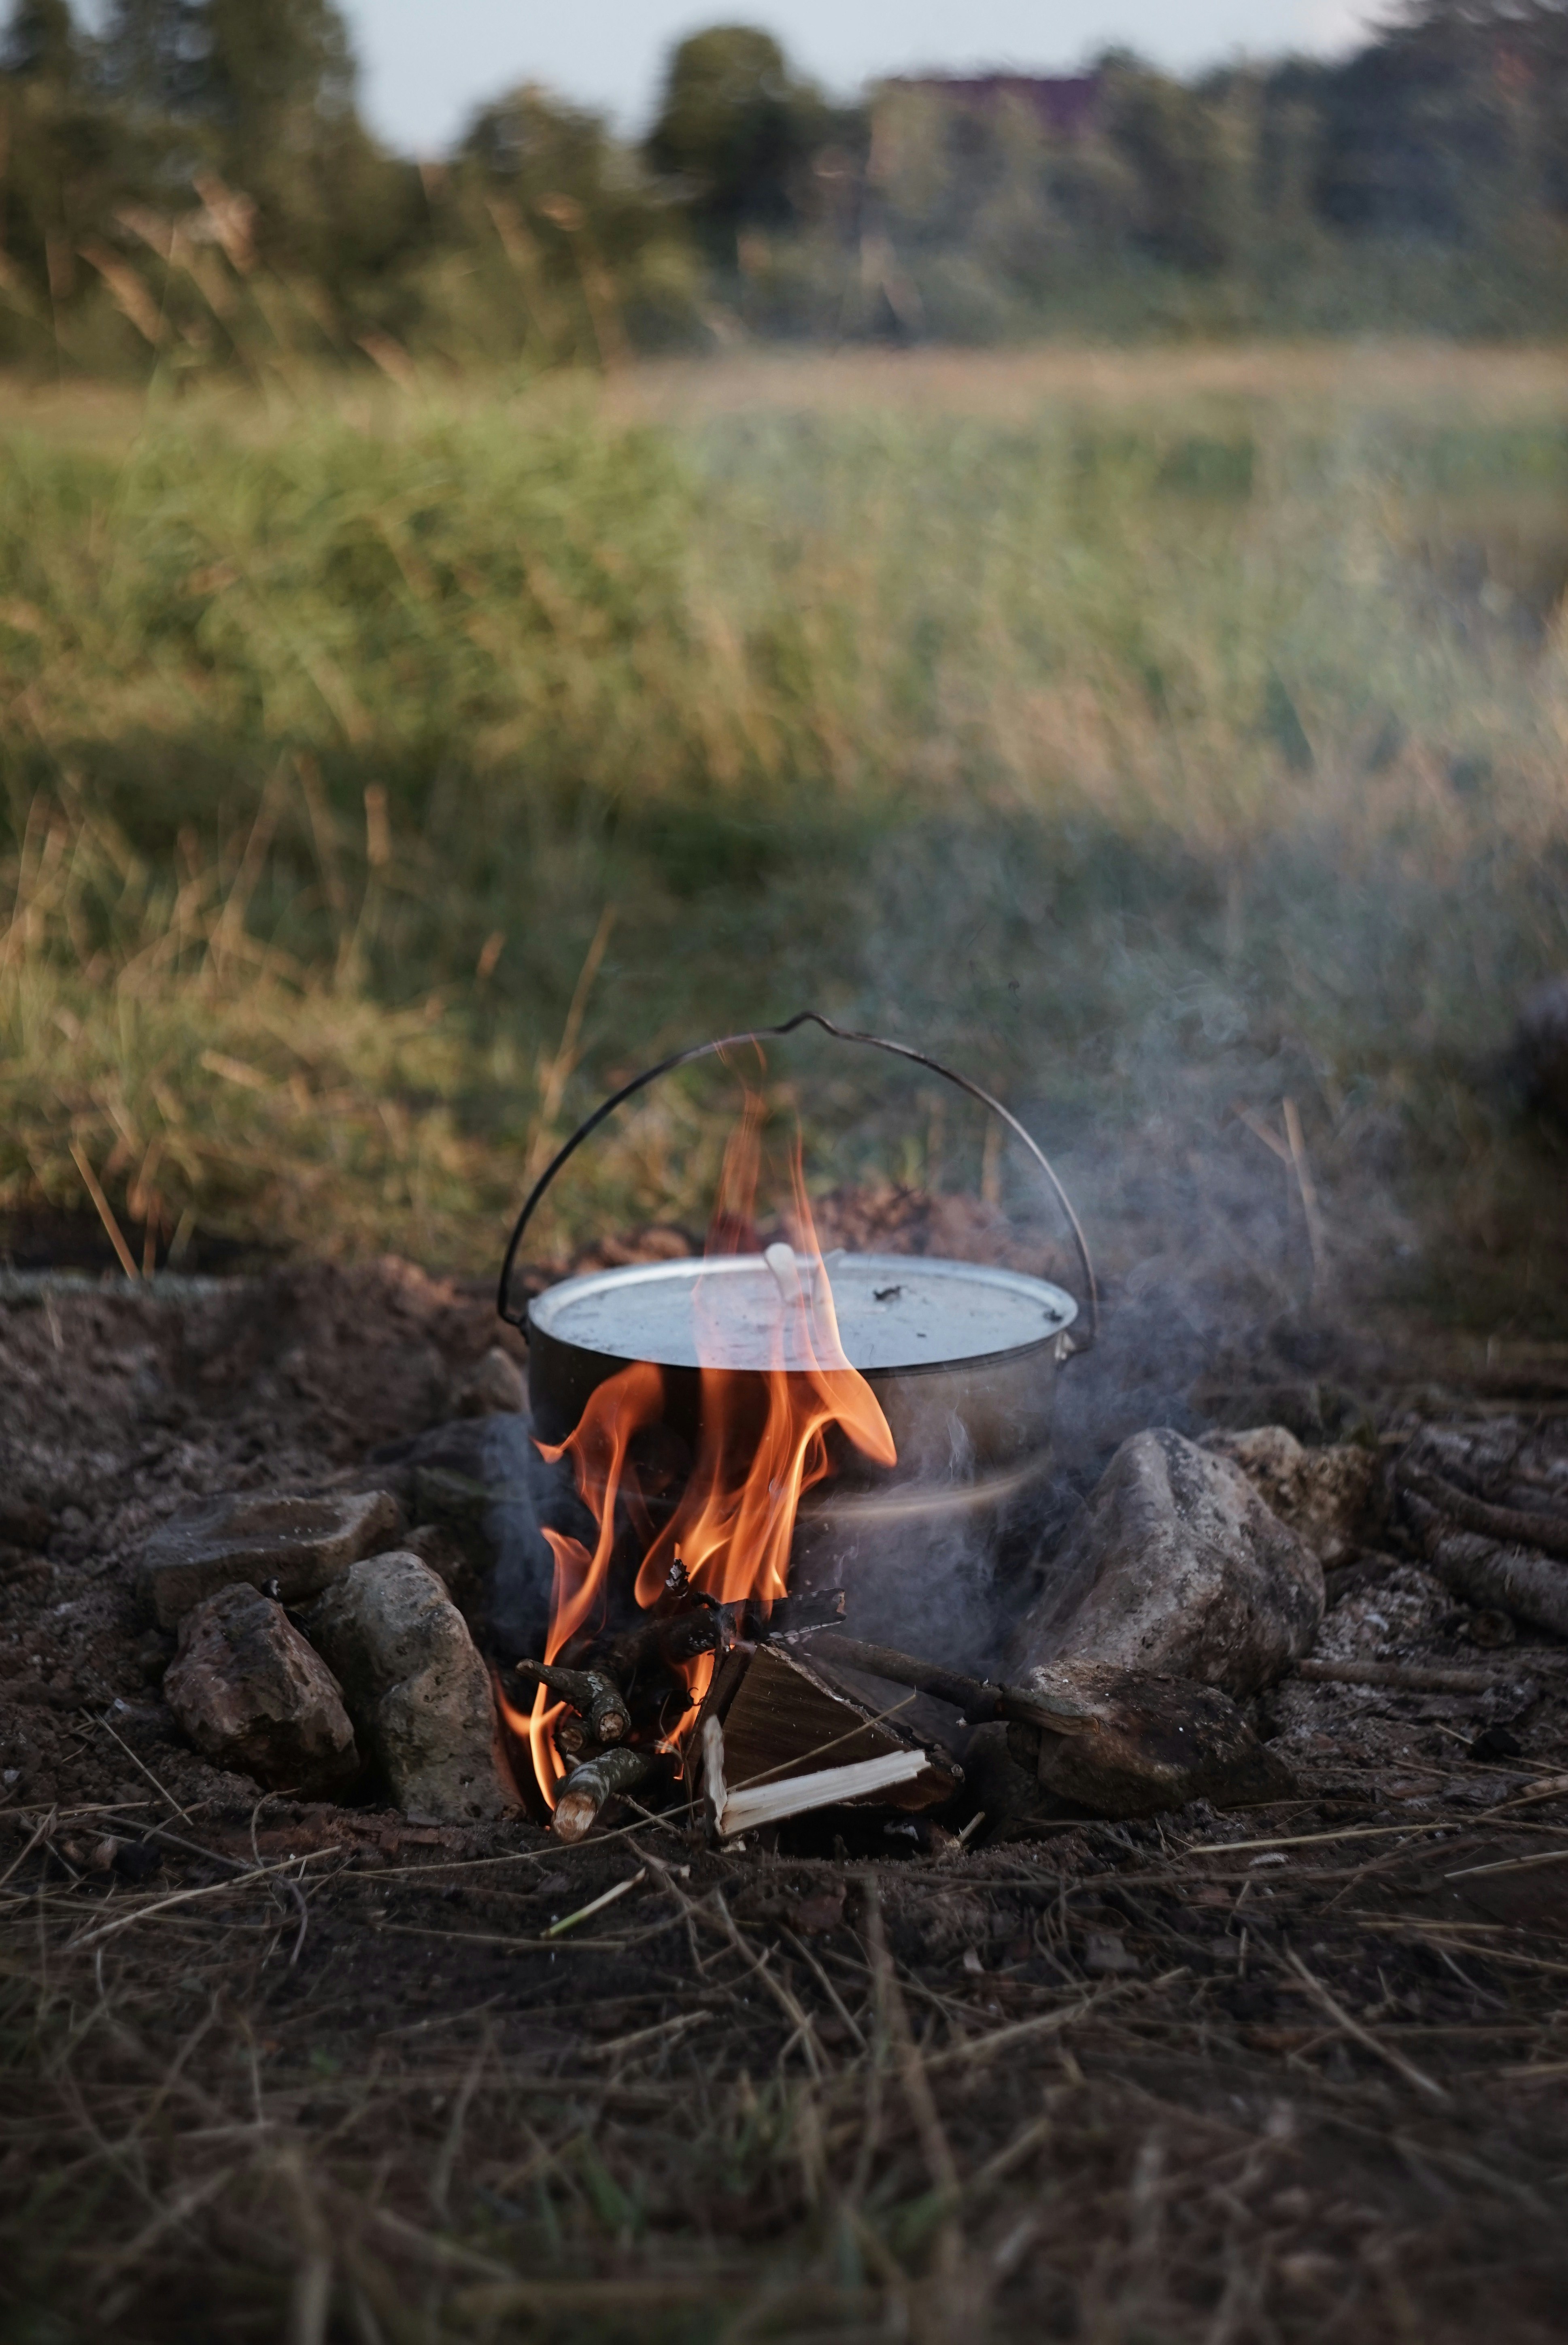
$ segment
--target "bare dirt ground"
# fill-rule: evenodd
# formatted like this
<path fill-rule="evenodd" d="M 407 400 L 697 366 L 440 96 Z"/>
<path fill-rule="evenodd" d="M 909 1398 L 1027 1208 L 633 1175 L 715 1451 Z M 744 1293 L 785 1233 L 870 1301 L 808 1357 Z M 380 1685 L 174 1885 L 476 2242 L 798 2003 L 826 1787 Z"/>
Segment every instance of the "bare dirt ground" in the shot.
<path fill-rule="evenodd" d="M 1291 1681 L 1267 1698 L 1259 1721 L 1297 1771 L 1299 1798 L 1267 1811 L 1047 1827 L 967 1847 L 882 1832 L 711 1853 L 677 1812 L 564 1850 L 535 1825 L 415 1828 L 387 1808 L 303 1807 L 210 1768 L 182 1743 L 157 1689 L 163 1654 L 134 1609 L 132 1574 L 147 1531 L 187 1500 L 216 1490 L 374 1479 L 370 1452 L 450 1416 L 457 1385 L 496 1334 L 489 1296 L 390 1263 L 358 1271 L 301 1266 L 180 1291 L 13 1282 L 0 1316 L 0 2296 L 17 2339 L 723 2339 L 1455 2340 L 1558 2338 L 1568 2292 L 1568 1647 L 1468 1614 L 1398 1532 L 1333 1574 L 1320 1656 L 1477 1669 L 1492 1690 L 1454 1695 Z M 1351 1417 L 1391 1455 L 1423 1418 L 1466 1423 L 1550 1479 L 1568 1454 L 1558 1371 L 1472 1379 L 1324 1342 L 1307 1380 L 1268 1350 L 1213 1366 L 1189 1406 L 1196 1418 Z M 1137 1391 L 1114 1342 L 1075 1412 L 1124 1428 Z"/>

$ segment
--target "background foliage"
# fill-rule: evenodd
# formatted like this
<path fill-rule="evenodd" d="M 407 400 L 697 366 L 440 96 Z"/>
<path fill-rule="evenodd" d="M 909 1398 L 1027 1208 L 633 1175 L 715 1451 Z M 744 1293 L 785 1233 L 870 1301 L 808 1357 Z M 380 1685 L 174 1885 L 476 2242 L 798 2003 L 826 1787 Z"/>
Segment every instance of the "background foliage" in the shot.
<path fill-rule="evenodd" d="M 349 42 L 331 0 L 116 0 L 101 37 L 88 37 L 64 0 L 14 0 L 0 74 L 0 358 L 63 372 L 263 371 L 287 354 L 372 360 L 393 373 L 412 357 L 615 364 L 633 350 L 728 346 L 745 335 L 1003 340 L 1055 326 L 1102 333 L 1420 326 L 1489 335 L 1537 330 L 1563 315 L 1568 185 L 1568 11 L 1560 0 L 1418 0 L 1354 58 L 1232 68 L 1181 83 L 1126 55 L 1108 55 L 1054 102 L 1046 85 L 885 84 L 854 105 L 830 104 L 763 30 L 726 25 L 690 36 L 672 53 L 654 126 L 640 149 L 537 86 L 498 94 L 439 167 L 385 153 L 359 119 Z"/>
<path fill-rule="evenodd" d="M 905 360 L 900 406 L 877 357 L 737 377 L 733 364 L 683 373 L 663 421 L 659 382 L 442 390 L 300 375 L 293 393 L 15 397 L 0 422 L 0 1206 L 86 1208 L 86 1160 L 138 1259 L 222 1239 L 359 1248 L 391 1243 L 426 1260 L 491 1264 L 527 1167 L 603 1087 L 676 1043 L 817 1004 L 858 1024 L 920 1038 L 1006 1091 L 1058 1149 L 1112 1266 L 1240 1245 L 1283 1305 L 1311 1274 L 1288 1173 L 1247 1122 L 1296 1101 L 1340 1259 L 1468 1317 L 1538 1325 L 1561 1308 L 1561 1149 L 1510 1094 L 1505 1048 L 1522 991 L 1568 959 L 1563 741 L 1568 727 L 1568 423 L 1552 360 L 1241 353 L 1223 380 L 1210 357 Z M 811 1107 L 814 1172 L 1014 1192 L 967 1127 L 823 1047 L 777 1062 Z M 678 1091 L 583 1155 L 542 1245 L 673 1213 L 703 1222 L 714 1125 Z"/>

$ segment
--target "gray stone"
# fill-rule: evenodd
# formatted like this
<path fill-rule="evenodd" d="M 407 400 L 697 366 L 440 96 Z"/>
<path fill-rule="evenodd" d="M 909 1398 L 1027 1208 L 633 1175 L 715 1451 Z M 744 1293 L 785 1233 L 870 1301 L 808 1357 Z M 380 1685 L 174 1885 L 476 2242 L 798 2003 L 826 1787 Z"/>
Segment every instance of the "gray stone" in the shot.
<path fill-rule="evenodd" d="M 281 1607 L 242 1582 L 211 1594 L 187 1615 L 181 1628 L 177 1655 L 164 1676 L 164 1693 L 179 1725 L 202 1753 L 221 1767 L 240 1770 L 270 1787 L 321 1794 L 344 1790 L 360 1771 L 359 1755 L 339 1686 L 323 1661 L 289 1621 Z"/>
<path fill-rule="evenodd" d="M 396 1551 L 359 1561 L 349 1568 L 302 1617 L 304 1629 L 341 1682 L 351 1715 L 400 1807 L 410 1814 L 437 1822 L 495 1819 L 515 1812 L 520 1802 L 502 1744 L 490 1674 L 439 1577 L 413 1553 Z"/>
<path fill-rule="evenodd" d="M 317 1595 L 341 1571 L 394 1535 L 401 1520 L 398 1501 L 383 1490 L 315 1496 L 231 1493 L 187 1508 L 151 1537 L 144 1552 L 137 1586 L 161 1628 L 174 1629 L 194 1607 L 217 1589 L 240 1582 L 274 1592 L 289 1606 Z"/>
<path fill-rule="evenodd" d="M 514 1359 L 499 1345 L 493 1345 L 486 1352 L 460 1387 L 455 1401 L 460 1416 L 474 1417 L 498 1414 L 521 1414 L 527 1408 L 527 1392 L 523 1375 Z"/>
<path fill-rule="evenodd" d="M 1326 1568 L 1340 1565 L 1374 1539 L 1380 1464 L 1374 1453 L 1352 1444 L 1309 1448 L 1283 1426 L 1265 1426 L 1240 1432 L 1213 1434 L 1203 1439 L 1202 1448 L 1238 1466 L 1273 1513 L 1309 1545 Z"/>
<path fill-rule="evenodd" d="M 1186 1677 L 1242 1697 L 1270 1682 L 1310 1649 L 1325 1606 L 1322 1567 L 1310 1548 L 1271 1513 L 1239 1467 L 1165 1428 L 1141 1433 L 1122 1445 L 1050 1568 L 1042 1593 L 1019 1623 L 1011 1659 L 1011 1674 L 1062 1660 L 1097 1660 L 1127 1670 Z"/>
<path fill-rule="evenodd" d="M 1255 1805 L 1292 1796 L 1296 1784 L 1289 1768 L 1262 1743 L 1228 1695 L 1216 1687 L 1172 1676 L 1133 1673 L 1095 1663 L 1065 1661 L 1032 1670 L 1026 1682 L 1038 1691 L 1070 1698 L 1093 1721 L 1090 1731 L 1061 1736 L 1015 1724 L 1008 1727 L 1009 1752 L 1020 1765 L 1031 1770 L 1040 1792 L 1098 1815 L 1125 1817 L 1170 1811 L 1203 1798 L 1220 1809 Z"/>

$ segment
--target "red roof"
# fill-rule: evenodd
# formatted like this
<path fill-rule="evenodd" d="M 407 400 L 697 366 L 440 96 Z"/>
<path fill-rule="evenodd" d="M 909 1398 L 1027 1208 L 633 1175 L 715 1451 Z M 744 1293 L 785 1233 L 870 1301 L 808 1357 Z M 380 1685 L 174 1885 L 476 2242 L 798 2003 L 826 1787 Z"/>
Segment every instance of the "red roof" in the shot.
<path fill-rule="evenodd" d="M 1092 127 L 1101 90 L 1098 75 L 1047 77 L 999 73 L 971 76 L 929 75 L 892 77 L 884 86 L 930 93 L 951 102 L 989 111 L 1008 97 L 1025 103 L 1034 110 L 1047 127 L 1057 134 L 1074 135 Z"/>

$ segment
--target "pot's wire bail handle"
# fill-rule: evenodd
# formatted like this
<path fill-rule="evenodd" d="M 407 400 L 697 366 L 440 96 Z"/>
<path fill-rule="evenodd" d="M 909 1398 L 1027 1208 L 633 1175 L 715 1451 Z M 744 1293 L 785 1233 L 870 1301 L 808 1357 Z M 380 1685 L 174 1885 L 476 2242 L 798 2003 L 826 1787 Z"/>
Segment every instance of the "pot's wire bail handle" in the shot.
<path fill-rule="evenodd" d="M 1018 1119 L 987 1091 L 926 1053 L 902 1042 L 841 1027 L 818 1011 L 802 1010 L 783 1023 L 713 1040 L 682 1050 L 639 1074 L 602 1102 L 563 1143 L 532 1186 L 512 1229 L 500 1275 L 497 1298 L 498 1315 L 510 1325 L 523 1328 L 527 1314 L 508 1308 L 512 1274 L 522 1236 L 551 1183 L 581 1145 L 622 1105 L 656 1080 L 686 1065 L 746 1044 L 786 1037 L 806 1024 L 814 1024 L 836 1040 L 874 1048 L 926 1068 L 961 1090 L 1002 1121 L 1024 1146 L 1041 1171 L 1070 1229 L 1084 1279 L 1088 1315 L 1087 1335 L 1066 1335 L 1060 1339 L 1064 1357 L 1087 1351 L 1098 1337 L 1100 1322 L 1098 1283 L 1085 1233 L 1066 1190 L 1046 1154 Z"/>

